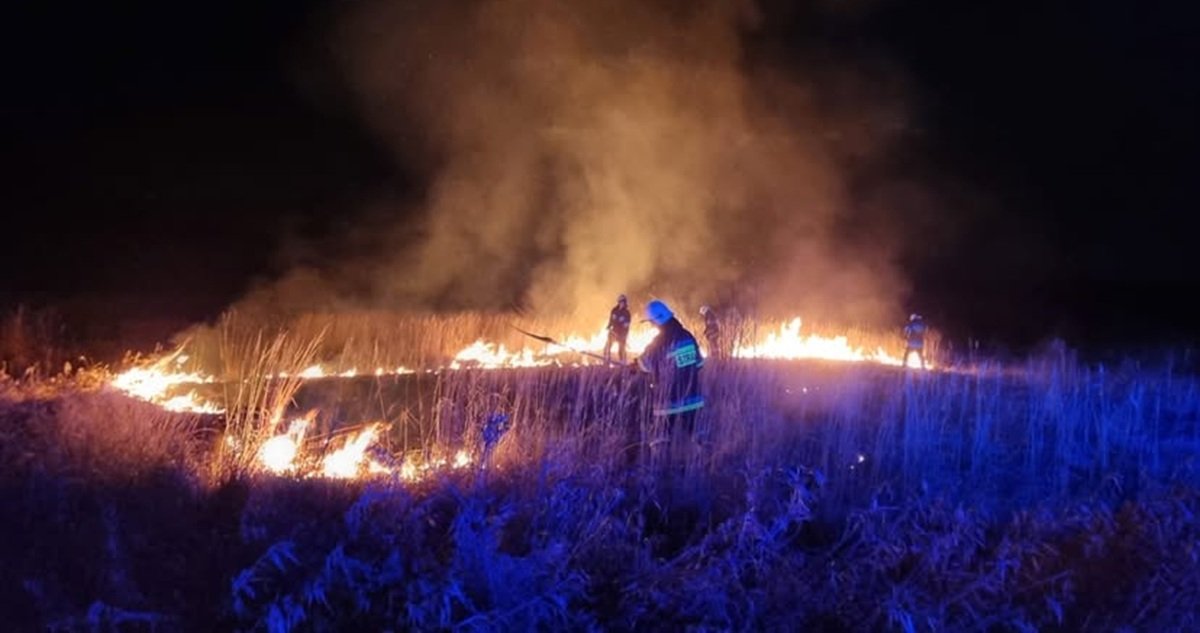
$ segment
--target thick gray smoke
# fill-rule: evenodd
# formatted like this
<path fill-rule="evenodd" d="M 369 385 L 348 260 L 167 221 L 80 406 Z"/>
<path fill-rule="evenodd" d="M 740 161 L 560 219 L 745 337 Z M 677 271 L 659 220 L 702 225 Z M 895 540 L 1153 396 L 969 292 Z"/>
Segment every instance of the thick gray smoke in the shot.
<path fill-rule="evenodd" d="M 339 24 L 332 44 L 361 114 L 403 167 L 418 166 L 430 184 L 420 210 L 399 209 L 390 223 L 387 202 L 365 216 L 364 256 L 347 260 L 340 273 L 379 304 L 499 309 L 518 305 L 543 314 L 602 313 L 622 291 L 639 300 L 655 295 L 688 307 L 737 300 L 768 309 L 866 322 L 888 315 L 905 286 L 890 261 L 897 245 L 855 233 L 845 164 L 883 150 L 903 117 L 897 93 L 849 70 L 826 66 L 790 69 L 747 56 L 745 40 L 761 19 L 752 3 L 732 1 L 562 0 L 379 0 L 359 5 Z"/>

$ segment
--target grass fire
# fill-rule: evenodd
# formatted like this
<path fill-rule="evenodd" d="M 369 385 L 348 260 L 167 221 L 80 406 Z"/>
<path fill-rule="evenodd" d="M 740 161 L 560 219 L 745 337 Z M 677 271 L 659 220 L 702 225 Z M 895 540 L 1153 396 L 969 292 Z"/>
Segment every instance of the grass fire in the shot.
<path fill-rule="evenodd" d="M 216 376 L 204 368 L 188 366 L 192 358 L 185 345 L 158 358 L 145 359 L 114 376 L 109 384 L 119 391 L 171 411 L 221 415 L 233 407 L 220 403 L 227 394 L 204 396 L 201 391 L 215 393 L 214 386 L 231 378 Z M 452 354 L 443 354 L 440 364 L 419 368 L 422 373 L 439 375 L 455 371 L 606 367 L 601 352 L 608 335 L 603 330 L 594 336 L 566 335 L 545 344 L 518 344 L 511 349 L 504 344 L 479 338 Z M 846 335 L 826 336 L 801 332 L 801 318 L 793 318 L 759 335 L 745 323 L 730 323 L 726 325 L 736 338 L 731 343 L 731 358 L 739 360 L 822 360 L 846 362 L 868 362 L 891 366 L 904 366 L 899 354 L 882 346 L 867 348 L 853 346 Z M 417 374 L 418 370 L 392 364 L 359 370 L 366 359 L 348 359 L 343 355 L 324 363 L 314 362 L 303 367 L 275 367 L 257 380 L 291 382 L 286 389 L 299 390 L 309 381 L 395 378 Z M 257 447 L 259 467 L 277 474 L 306 474 L 295 462 L 315 412 L 283 422 L 284 409 L 275 407 L 273 419 L 266 420 L 266 426 L 280 431 Z M 366 446 L 380 439 L 378 425 L 372 425 L 345 440 L 345 446 L 328 458 L 314 473 L 337 477 L 385 474 L 389 470 L 365 457 Z M 656 332 L 646 325 L 633 333 L 627 347 L 631 354 L 641 354 Z M 419 366 L 417 358 L 404 358 L 404 362 Z M 237 447 L 244 438 L 228 437 Z M 451 318 L 444 327 L 453 327 L 455 319 Z M 282 337 L 275 344 L 287 345 Z M 910 365 L 916 370 L 915 360 L 909 359 Z M 227 337 L 235 335 L 228 331 L 222 334 Z M 411 466 L 402 472 L 415 472 Z"/>
<path fill-rule="evenodd" d="M 276 332 L 255 327 L 231 312 L 214 327 L 194 329 L 171 351 L 50 380 L 9 382 L 4 401 L 6 477 L 26 486 L 7 498 L 17 517 L 69 511 L 74 529 L 9 539 L 7 574 L 27 579 L 22 617 L 59 626 L 136 626 L 298 630 L 344 626 L 445 628 L 834 628 L 838 630 L 903 630 L 916 620 L 940 629 L 972 628 L 984 618 L 1032 628 L 1073 629 L 1100 620 L 1169 629 L 1193 623 L 1200 533 L 1190 515 L 1200 509 L 1193 460 L 1200 443 L 1200 381 L 1170 366 L 1088 366 L 1063 347 L 1009 363 L 930 352 L 927 367 L 904 366 L 899 336 L 805 332 L 800 321 L 728 324 L 731 354 L 712 359 L 702 343 L 701 391 L 707 396 L 691 440 L 680 442 L 654 413 L 654 386 L 645 373 L 602 358 L 603 335 L 560 334 L 545 343 L 513 329 L 514 315 L 308 317 Z M 388 347 L 386 338 L 363 339 L 367 332 L 399 334 L 421 325 L 423 345 Z M 630 333 L 629 356 L 644 354 L 654 329 L 642 323 Z M 79 566 L 110 571 L 82 579 L 67 572 Z M 1120 569 L 1122 583 L 1100 581 Z"/>
<path fill-rule="evenodd" d="M 5 86 L 0 313 L 0 629 L 23 632 L 594 631 L 1065 632 L 1200 632 L 1200 315 L 1191 216 L 1199 195 L 1194 10 L 1186 3 L 1095 3 L 1031 12 L 998 0 L 946 3 L 811 0 L 377 0 L 251 2 L 11 4 Z"/>

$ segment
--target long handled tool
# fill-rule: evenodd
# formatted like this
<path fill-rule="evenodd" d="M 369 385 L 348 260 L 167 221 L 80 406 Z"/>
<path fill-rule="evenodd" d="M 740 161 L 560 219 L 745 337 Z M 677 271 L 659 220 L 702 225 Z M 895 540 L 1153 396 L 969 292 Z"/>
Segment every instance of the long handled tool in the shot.
<path fill-rule="evenodd" d="M 605 356 L 584 350 L 581 350 L 557 341 L 548 336 L 535 334 L 514 326 L 511 327 L 521 333 L 537 340 L 564 348 L 579 354 L 588 356 L 613 364 L 624 367 L 629 367 L 629 364 L 607 358 Z"/>

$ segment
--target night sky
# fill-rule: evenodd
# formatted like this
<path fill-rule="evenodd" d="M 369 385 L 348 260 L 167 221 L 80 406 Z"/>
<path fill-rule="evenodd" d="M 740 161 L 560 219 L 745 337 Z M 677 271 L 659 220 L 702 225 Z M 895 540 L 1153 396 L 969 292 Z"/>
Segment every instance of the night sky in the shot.
<path fill-rule="evenodd" d="M 214 316 L 256 280 L 279 274 L 293 263 L 287 245 L 343 230 L 382 191 L 405 195 L 420 189 L 420 176 L 395 163 L 356 119 L 330 65 L 319 34 L 331 7 L 312 1 L 214 2 L 200 3 L 18 3 L 3 19 L 4 111 L 0 202 L 5 214 L 0 303 L 60 304 L 120 322 L 186 321 Z M 909 139 L 889 160 L 893 174 L 933 191 L 947 220 L 961 227 L 951 240 L 906 256 L 903 266 L 915 285 L 912 304 L 956 335 L 1025 344 L 1055 334 L 1094 345 L 1193 337 L 1200 332 L 1200 312 L 1187 306 L 1200 291 L 1193 219 L 1200 190 L 1196 112 L 1200 112 L 1200 21 L 1187 3 L 1047 2 L 1020 9 L 1011 2 L 874 2 L 871 11 L 841 12 L 833 1 L 802 10 L 783 2 L 766 3 L 767 29 L 748 45 L 798 59 L 884 54 L 913 79 L 918 112 Z"/>

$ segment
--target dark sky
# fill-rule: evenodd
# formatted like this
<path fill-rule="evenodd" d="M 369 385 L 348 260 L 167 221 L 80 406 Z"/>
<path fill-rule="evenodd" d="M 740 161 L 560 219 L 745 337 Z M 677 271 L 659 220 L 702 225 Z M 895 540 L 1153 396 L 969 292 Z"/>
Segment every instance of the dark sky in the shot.
<path fill-rule="evenodd" d="M 253 279 L 278 273 L 287 260 L 280 252 L 294 236 L 318 237 L 350 222 L 380 190 L 410 191 L 414 177 L 399 172 L 341 99 L 317 33 L 328 16 L 318 1 L 200 2 L 14 3 L 3 22 L 3 179 L 0 202 L 5 214 L 0 300 L 102 306 L 105 318 L 197 319 L 211 316 L 238 296 Z M 1194 253 L 1197 193 L 1200 32 L 1196 12 L 1184 3 L 1076 2 L 1013 3 L 979 0 L 972 2 L 875 2 L 869 18 L 766 2 L 770 49 L 801 57 L 881 53 L 904 68 L 913 81 L 919 133 L 891 160 L 897 172 L 938 191 L 940 213 L 965 227 L 954 240 L 904 262 L 916 288 L 912 303 L 959 333 L 1023 343 L 1055 333 L 1097 343 L 1200 333 L 1200 312 L 1188 306 L 1200 288 Z"/>

